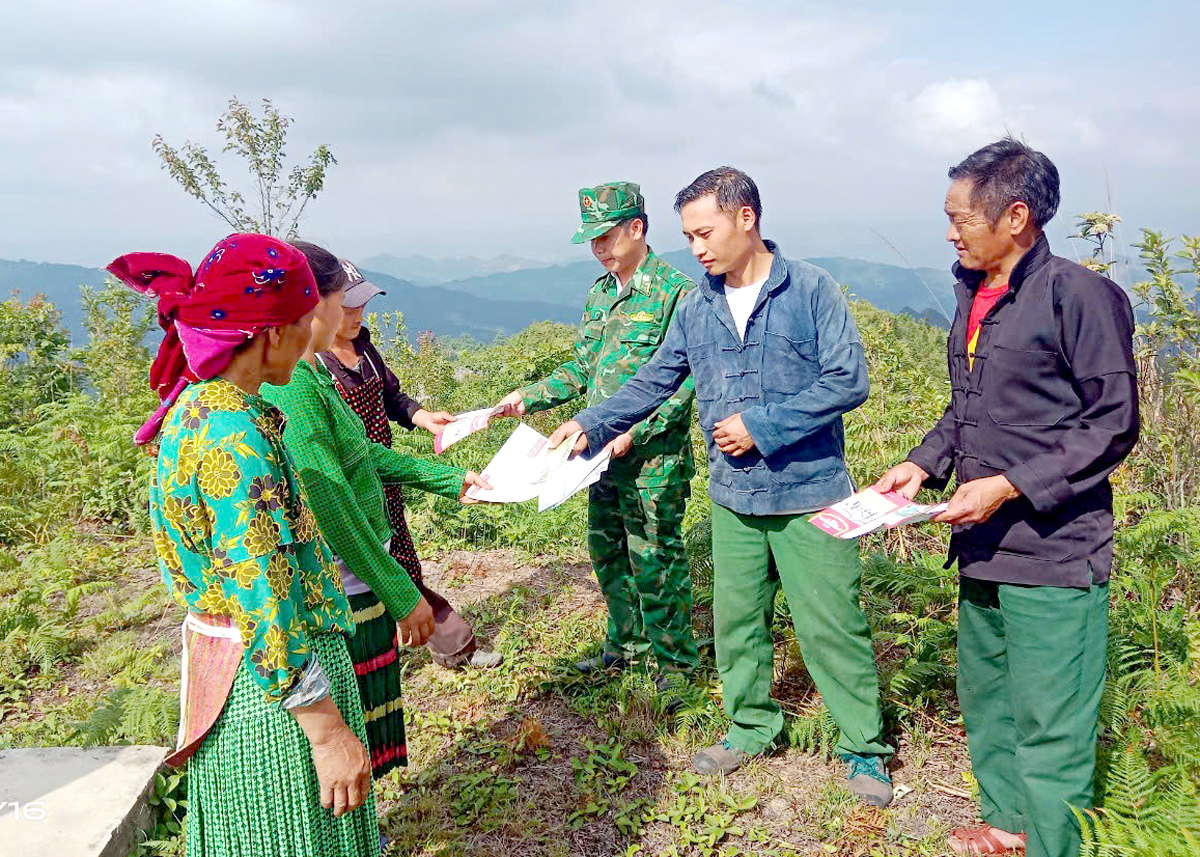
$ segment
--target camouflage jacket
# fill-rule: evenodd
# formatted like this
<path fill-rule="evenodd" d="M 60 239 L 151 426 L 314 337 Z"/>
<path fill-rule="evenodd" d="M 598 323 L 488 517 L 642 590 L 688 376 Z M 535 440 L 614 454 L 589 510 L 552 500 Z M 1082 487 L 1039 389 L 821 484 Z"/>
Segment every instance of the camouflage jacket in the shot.
<path fill-rule="evenodd" d="M 680 301 L 695 284 L 685 275 L 650 253 L 632 277 L 623 296 L 619 281 L 613 273 L 604 274 L 590 289 L 572 359 L 561 365 L 542 380 L 520 390 L 527 410 L 532 412 L 551 408 L 583 395 L 588 408 L 609 398 L 653 356 L 663 339 Z M 639 485 L 654 486 L 675 478 L 690 479 L 694 471 L 689 435 L 694 387 L 690 376 L 675 394 L 631 430 L 633 447 L 628 455 L 613 462 L 609 472 L 616 478 L 634 478 Z"/>

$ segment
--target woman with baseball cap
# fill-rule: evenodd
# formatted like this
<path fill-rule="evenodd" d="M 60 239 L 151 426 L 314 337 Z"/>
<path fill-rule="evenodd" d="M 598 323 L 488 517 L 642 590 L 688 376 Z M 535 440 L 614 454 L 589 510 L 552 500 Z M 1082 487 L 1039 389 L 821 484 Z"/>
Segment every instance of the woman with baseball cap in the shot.
<path fill-rule="evenodd" d="M 436 621 L 432 606 L 389 550 L 396 533 L 387 512 L 385 486 L 398 483 L 469 503 L 464 493 L 471 485 L 490 486 L 475 473 L 398 453 L 368 437 L 363 422 L 341 396 L 325 362 L 316 356 L 329 348 L 342 321 L 342 304 L 349 278 L 341 263 L 324 248 L 298 241 L 323 293 L 336 301 L 336 313 L 315 315 L 313 339 L 287 385 L 265 387 L 262 395 L 282 409 L 288 418 L 284 434 L 321 532 L 334 551 L 344 590 L 360 606 L 354 607 L 355 634 L 349 645 L 358 656 L 356 667 L 368 730 L 368 744 L 377 773 L 406 760 L 397 641 L 410 646 L 422 645 L 435 633 Z M 386 624 L 390 634 L 381 646 L 379 629 Z M 371 598 L 370 606 L 361 610 L 364 594 Z M 368 649 L 380 651 L 367 658 L 362 653 Z"/>

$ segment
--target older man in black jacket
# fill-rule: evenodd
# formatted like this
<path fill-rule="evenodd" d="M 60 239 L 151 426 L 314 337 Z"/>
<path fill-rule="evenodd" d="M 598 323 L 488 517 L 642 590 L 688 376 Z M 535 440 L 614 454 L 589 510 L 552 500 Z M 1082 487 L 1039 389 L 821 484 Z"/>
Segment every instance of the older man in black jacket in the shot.
<path fill-rule="evenodd" d="M 985 825 L 953 831 L 950 844 L 957 853 L 1001 853 L 1020 846 L 1035 857 L 1077 854 L 1080 837 L 1069 806 L 1091 807 L 1098 711 L 1104 680 L 1108 609 L 1108 580 L 1113 558 L 1112 472 L 1130 452 L 1138 436 L 1137 388 L 1132 347 L 1133 317 L 1128 297 L 1111 280 L 1051 253 L 1043 229 L 1060 202 L 1058 169 L 1042 154 L 1009 137 L 978 150 L 951 171 L 945 209 L 950 222 L 947 238 L 957 248 L 957 312 L 947 345 L 952 398 L 942 418 L 906 461 L 888 470 L 875 487 L 914 496 L 922 485 L 943 487 L 953 469 L 958 487 L 940 520 L 954 525 L 949 559 L 960 568 L 958 691 Z"/>

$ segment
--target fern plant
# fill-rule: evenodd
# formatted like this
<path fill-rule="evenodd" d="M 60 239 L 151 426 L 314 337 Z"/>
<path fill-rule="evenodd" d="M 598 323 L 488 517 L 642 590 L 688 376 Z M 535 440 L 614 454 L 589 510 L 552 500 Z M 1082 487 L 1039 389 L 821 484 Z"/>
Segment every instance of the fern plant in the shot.
<path fill-rule="evenodd" d="M 170 745 L 178 726 L 178 694 L 175 688 L 120 685 L 110 690 L 100 703 L 83 722 L 77 724 L 71 735 L 71 742 L 86 746 L 93 746 L 122 743 Z"/>
<path fill-rule="evenodd" d="M 1181 658 L 1171 652 L 1155 654 L 1126 637 L 1112 637 L 1109 648 L 1109 677 L 1101 709 L 1101 743 L 1097 771 L 1099 799 L 1097 810 L 1076 811 L 1083 833 L 1083 857 L 1140 857 L 1200 854 L 1200 640 L 1200 614 L 1192 613 L 1185 627 L 1187 654 Z"/>
<path fill-rule="evenodd" d="M 1200 852 L 1200 794 L 1193 778 L 1183 766 L 1174 764 L 1152 770 L 1142 745 L 1145 737 L 1134 734 L 1116 756 L 1108 774 L 1108 793 L 1103 808 L 1084 811 L 1074 810 L 1082 831 L 1081 857 L 1192 857 Z"/>
<path fill-rule="evenodd" d="M 807 709 L 788 721 L 785 727 L 785 736 L 788 744 L 800 751 L 828 757 L 833 755 L 840 733 L 839 728 L 824 704 Z"/>
<path fill-rule="evenodd" d="M 112 582 L 104 580 L 74 581 L 70 571 L 75 564 L 73 558 L 63 552 L 68 539 L 56 541 L 16 563 L 0 582 L 0 654 L 0 685 L 7 677 L 20 677 L 33 668 L 45 676 L 56 674 L 60 663 L 76 649 L 83 631 L 78 618 L 84 598 L 110 587 Z"/>

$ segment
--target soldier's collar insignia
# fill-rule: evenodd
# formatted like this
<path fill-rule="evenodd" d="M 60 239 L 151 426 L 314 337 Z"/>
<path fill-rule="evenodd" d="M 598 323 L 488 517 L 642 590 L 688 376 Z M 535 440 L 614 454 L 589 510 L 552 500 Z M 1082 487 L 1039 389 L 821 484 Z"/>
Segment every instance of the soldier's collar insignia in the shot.
<path fill-rule="evenodd" d="M 637 322 L 650 322 L 654 320 L 654 314 L 645 311 L 641 311 L 627 316 L 630 321 Z"/>

